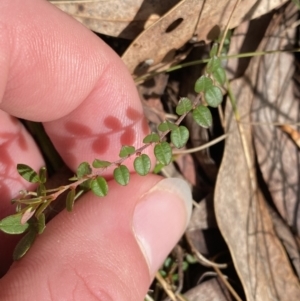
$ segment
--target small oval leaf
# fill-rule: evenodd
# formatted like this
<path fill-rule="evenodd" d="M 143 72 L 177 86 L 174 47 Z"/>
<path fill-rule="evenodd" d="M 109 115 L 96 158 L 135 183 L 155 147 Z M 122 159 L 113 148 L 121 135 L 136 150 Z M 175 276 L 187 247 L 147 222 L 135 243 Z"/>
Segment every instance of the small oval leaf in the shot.
<path fill-rule="evenodd" d="M 0 230 L 8 234 L 20 234 L 25 232 L 28 228 L 29 224 L 27 223 L 22 224 L 21 221 L 23 214 L 19 213 L 3 218 L 0 222 Z"/>
<path fill-rule="evenodd" d="M 218 43 L 214 43 L 211 49 L 209 54 L 210 58 L 211 58 L 217 55 L 218 49 Z"/>
<path fill-rule="evenodd" d="M 213 84 L 212 80 L 208 77 L 204 75 L 203 74 L 200 78 L 199 77 L 195 83 L 194 90 L 198 93 L 206 91 L 209 87 L 210 88 Z"/>
<path fill-rule="evenodd" d="M 192 104 L 191 100 L 185 97 L 184 97 L 180 99 L 176 108 L 176 112 L 178 115 L 182 115 L 188 113 L 192 108 Z"/>
<path fill-rule="evenodd" d="M 120 149 L 119 157 L 123 158 L 128 156 L 134 153 L 135 152 L 135 148 L 132 146 L 122 146 L 121 151 Z"/>
<path fill-rule="evenodd" d="M 66 202 L 66 207 L 67 211 L 71 212 L 73 209 L 74 204 L 75 200 L 75 193 L 76 193 L 75 189 L 71 189 L 68 193 L 67 195 Z"/>
<path fill-rule="evenodd" d="M 23 164 L 17 164 L 17 170 L 20 175 L 26 180 L 29 182 L 33 183 L 37 183 L 40 182 L 40 179 L 38 175 L 32 168 L 27 165 Z"/>
<path fill-rule="evenodd" d="M 113 174 L 115 181 L 119 184 L 123 186 L 127 185 L 129 183 L 130 175 L 128 168 L 124 165 L 120 165 L 119 167 L 115 168 Z"/>
<path fill-rule="evenodd" d="M 87 175 L 91 174 L 92 170 L 90 164 L 87 162 L 83 162 L 78 166 L 77 170 L 76 174 L 77 174 L 78 179 L 80 179 Z"/>
<path fill-rule="evenodd" d="M 184 147 L 189 138 L 189 133 L 188 129 L 184 126 L 179 126 L 177 129 L 172 131 L 171 134 L 171 140 L 174 145 L 176 148 L 180 148 Z"/>
<path fill-rule="evenodd" d="M 223 99 L 223 97 L 222 92 L 220 88 L 216 86 L 212 86 L 205 91 L 204 96 L 206 101 L 209 106 L 214 107 L 218 107 L 221 103 Z"/>
<path fill-rule="evenodd" d="M 217 82 L 221 85 L 223 85 L 225 82 L 226 78 L 226 74 L 225 70 L 221 67 L 213 71 L 212 75 Z"/>
<path fill-rule="evenodd" d="M 170 144 L 167 142 L 163 142 L 158 144 L 157 144 L 154 149 L 154 153 L 157 160 L 161 163 L 165 165 L 167 165 L 171 162 L 172 158 L 172 150 Z"/>
<path fill-rule="evenodd" d="M 95 195 L 102 197 L 106 196 L 108 192 L 108 185 L 106 181 L 103 177 L 99 176 L 96 179 L 92 180 L 91 185 L 91 189 Z"/>
<path fill-rule="evenodd" d="M 86 192 L 90 190 L 91 189 L 91 185 L 92 179 L 87 179 L 86 181 L 82 182 L 79 186 L 82 190 Z M 75 201 L 77 199 L 76 195 L 75 197 Z"/>
<path fill-rule="evenodd" d="M 45 214 L 43 213 L 41 213 L 38 218 L 38 225 L 37 223 L 38 230 L 38 234 L 42 234 L 46 226 L 45 223 Z"/>
<path fill-rule="evenodd" d="M 47 178 L 47 171 L 46 167 L 41 167 L 39 171 L 39 175 L 40 183 L 44 184 L 45 182 L 46 184 Z"/>
<path fill-rule="evenodd" d="M 216 69 L 221 68 L 221 61 L 217 56 L 213 56 L 208 62 L 206 68 L 206 72 L 210 74 L 212 74 Z"/>
<path fill-rule="evenodd" d="M 39 184 L 36 190 L 37 196 L 45 196 L 47 194 L 45 185 L 42 183 L 40 184 Z"/>
<path fill-rule="evenodd" d="M 155 143 L 159 142 L 160 138 L 158 134 L 156 133 L 152 133 L 148 135 L 143 139 L 143 143 L 147 144 L 148 143 Z"/>
<path fill-rule="evenodd" d="M 211 126 L 212 124 L 212 116 L 210 111 L 206 106 L 200 105 L 193 110 L 192 114 L 193 118 L 197 124 L 198 123 L 201 126 L 205 128 L 207 128 Z"/>
<path fill-rule="evenodd" d="M 95 159 L 92 164 L 93 167 L 96 168 L 104 168 L 109 167 L 112 163 L 108 161 L 106 161 Z"/>
<path fill-rule="evenodd" d="M 37 235 L 37 233 L 35 229 L 30 229 L 23 237 L 18 243 L 15 248 L 13 254 L 13 260 L 16 260 L 14 261 L 21 259 L 27 252 L 34 242 Z"/>
<path fill-rule="evenodd" d="M 148 155 L 144 154 L 141 155 L 135 158 L 134 163 L 134 167 L 135 171 L 140 175 L 143 176 L 148 174 L 151 168 L 151 161 Z"/>
<path fill-rule="evenodd" d="M 158 130 L 162 132 L 164 132 L 175 129 L 178 127 L 177 125 L 167 120 L 163 122 L 158 125 Z"/>

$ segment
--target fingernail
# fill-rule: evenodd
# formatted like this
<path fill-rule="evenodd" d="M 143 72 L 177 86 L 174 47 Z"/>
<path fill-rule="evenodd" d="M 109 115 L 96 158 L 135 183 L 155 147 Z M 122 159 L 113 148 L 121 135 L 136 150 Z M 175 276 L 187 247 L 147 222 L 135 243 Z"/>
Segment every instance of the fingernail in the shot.
<path fill-rule="evenodd" d="M 166 257 L 179 240 L 186 228 L 190 218 L 192 209 L 192 197 L 190 188 L 184 180 L 176 178 L 168 178 L 160 181 L 148 192 L 140 199 L 135 208 L 133 219 L 133 229 L 138 243 L 144 255 L 149 267 L 150 276 L 153 277 L 163 262 Z"/>

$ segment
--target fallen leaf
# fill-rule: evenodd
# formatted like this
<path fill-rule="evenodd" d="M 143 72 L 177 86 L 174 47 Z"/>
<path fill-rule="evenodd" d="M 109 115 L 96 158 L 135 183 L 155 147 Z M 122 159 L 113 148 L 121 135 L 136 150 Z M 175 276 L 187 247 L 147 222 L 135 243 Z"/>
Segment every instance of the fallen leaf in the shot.
<path fill-rule="evenodd" d="M 165 1 L 155 0 L 148 1 L 140 0 L 123 1 L 115 0 L 97 0 L 83 1 L 61 0 L 57 0 L 55 1 L 49 1 L 63 11 L 69 14 L 82 23 L 87 27 L 92 30 L 99 33 L 115 37 L 119 37 L 129 39 L 133 39 L 147 27 L 156 21 L 180 0 L 163 0 Z"/>
<path fill-rule="evenodd" d="M 235 4 L 237 0 L 209 0 L 205 1 L 193 0 L 185 0 L 180 2 L 171 9 L 162 17 L 144 30 L 132 43 L 123 55 L 122 58 L 131 73 L 141 75 L 140 68 L 145 69 L 145 73 L 157 69 L 159 63 L 165 64 L 175 59 L 177 50 L 190 40 L 193 42 L 202 41 L 206 42 L 216 39 L 225 27 Z M 261 1 L 251 0 L 242 1 L 235 12 L 230 24 L 230 28 L 235 27 L 243 21 L 255 18 L 270 11 L 281 4 L 285 3 L 285 0 L 265 0 Z M 151 64 L 146 69 L 145 64 L 151 60 Z"/>
<path fill-rule="evenodd" d="M 232 81 L 231 86 L 233 94 L 236 98 L 237 116 L 232 110 L 231 103 L 227 101 L 225 113 L 226 131 L 229 135 L 226 140 L 224 154 L 217 180 L 215 191 L 215 212 L 218 225 L 231 253 L 235 267 L 241 281 L 248 301 L 257 301 L 274 300 L 287 301 L 300 299 L 300 289 L 298 280 L 293 271 L 284 249 L 274 230 L 272 221 L 265 203 L 266 202 L 257 185 L 255 166 L 252 131 L 250 118 L 252 101 L 257 81 L 257 68 L 259 61 L 253 57 L 243 78 Z"/>
<path fill-rule="evenodd" d="M 215 278 L 206 281 L 200 284 L 186 292 L 184 295 L 185 298 L 190 301 L 228 301 L 232 300 L 231 296 L 230 295 L 226 289 L 221 281 Z"/>
<path fill-rule="evenodd" d="M 251 117 L 254 124 L 253 129 L 253 133 L 258 162 L 265 182 L 272 197 L 274 203 L 281 216 L 293 230 L 296 233 L 300 234 L 300 224 L 299 189 L 300 167 L 299 169 L 300 156 L 299 149 L 295 142 L 286 132 L 293 135 L 298 134 L 294 125 L 299 121 L 299 99 L 294 93 L 298 89 L 293 80 L 295 73 L 295 58 L 292 53 L 284 52 L 265 56 L 258 58 L 253 58 L 251 67 L 252 71 L 249 75 L 250 82 L 255 88 Z M 280 14 L 274 17 L 260 46 L 260 50 L 283 49 L 290 47 L 295 43 L 295 29 L 289 27 L 298 19 L 298 9 L 291 3 L 284 14 Z M 275 125 L 279 123 L 281 127 Z"/>

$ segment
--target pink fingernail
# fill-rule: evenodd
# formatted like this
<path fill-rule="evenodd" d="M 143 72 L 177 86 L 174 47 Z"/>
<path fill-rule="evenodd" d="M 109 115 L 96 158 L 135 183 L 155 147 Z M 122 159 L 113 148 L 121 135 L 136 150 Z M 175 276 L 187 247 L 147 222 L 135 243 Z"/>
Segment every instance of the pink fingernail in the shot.
<path fill-rule="evenodd" d="M 191 191 L 187 183 L 183 180 L 176 178 L 168 178 L 160 181 L 150 191 L 144 195 L 138 203 L 135 209 L 133 219 L 133 229 L 138 243 L 144 255 L 149 267 L 150 275 L 153 277 L 163 262 L 166 257 L 179 240 L 185 230 L 190 218 L 192 209 L 192 198 Z"/>

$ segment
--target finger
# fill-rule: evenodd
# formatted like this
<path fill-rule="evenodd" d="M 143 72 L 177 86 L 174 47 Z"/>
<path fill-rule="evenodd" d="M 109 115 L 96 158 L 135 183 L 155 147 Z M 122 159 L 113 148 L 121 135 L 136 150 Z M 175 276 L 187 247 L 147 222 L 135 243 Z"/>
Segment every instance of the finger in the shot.
<path fill-rule="evenodd" d="M 39 238 L 25 257 L 15 264 L 4 278 L 0 282 L 0 299 L 5 301 L 20 300 L 119 300 L 143 300 L 155 272 L 182 234 L 190 217 L 192 201 L 188 185 L 180 179 L 165 179 L 161 181 L 159 176 L 149 176 L 148 181 L 144 181 L 141 177 L 133 176 L 129 186 L 121 187 L 114 183 L 110 183 L 111 192 L 106 198 L 100 199 L 89 193 L 79 200 L 72 214 L 63 212 L 48 224 L 44 234 Z"/>
<path fill-rule="evenodd" d="M 17 119 L 0 110 L 0 197 L 0 219 L 12 214 L 15 212 L 15 206 L 12 206 L 11 199 L 15 198 L 20 190 L 27 189 L 32 189 L 33 185 L 23 179 L 17 172 L 17 164 L 22 163 L 26 164 L 37 170 L 44 164 L 40 153 L 33 140 L 26 130 Z M 0 232 L 0 240 L 3 247 L 0 248 L 0 256 L 1 260 L 0 265 L 0 275 L 3 275 L 7 270 L 11 263 L 12 258 L 11 253 L 17 239 L 16 237 L 8 237 L 8 235 Z"/>
<path fill-rule="evenodd" d="M 16 0 L 14 1 L 1 1 L 0 8 L 1 24 L 5 24 L 0 41 L 0 56 L 4 71 L 0 78 L 2 90 L 3 96 L 0 108 L 13 115 L 27 119 L 45 122 L 46 130 L 65 161 L 74 170 L 81 161 L 91 161 L 96 157 L 101 157 L 107 160 L 116 160 L 121 146 L 127 144 L 140 146 L 148 128 L 142 113 L 142 109 L 138 95 L 129 73 L 124 65 L 114 52 L 97 37 L 76 21 L 66 15 L 47 2 L 38 0 Z"/>
<path fill-rule="evenodd" d="M 17 171 L 17 164 L 22 163 L 26 164 L 37 170 L 44 164 L 42 157 L 35 143 L 22 124 L 15 118 L 0 110 L 0 193 L 1 197 L 0 202 L 0 218 L 12 212 L 12 205 L 8 209 L 7 205 L 8 201 L 17 196 L 14 194 L 25 187 L 30 188 L 27 181 L 22 178 Z"/>

